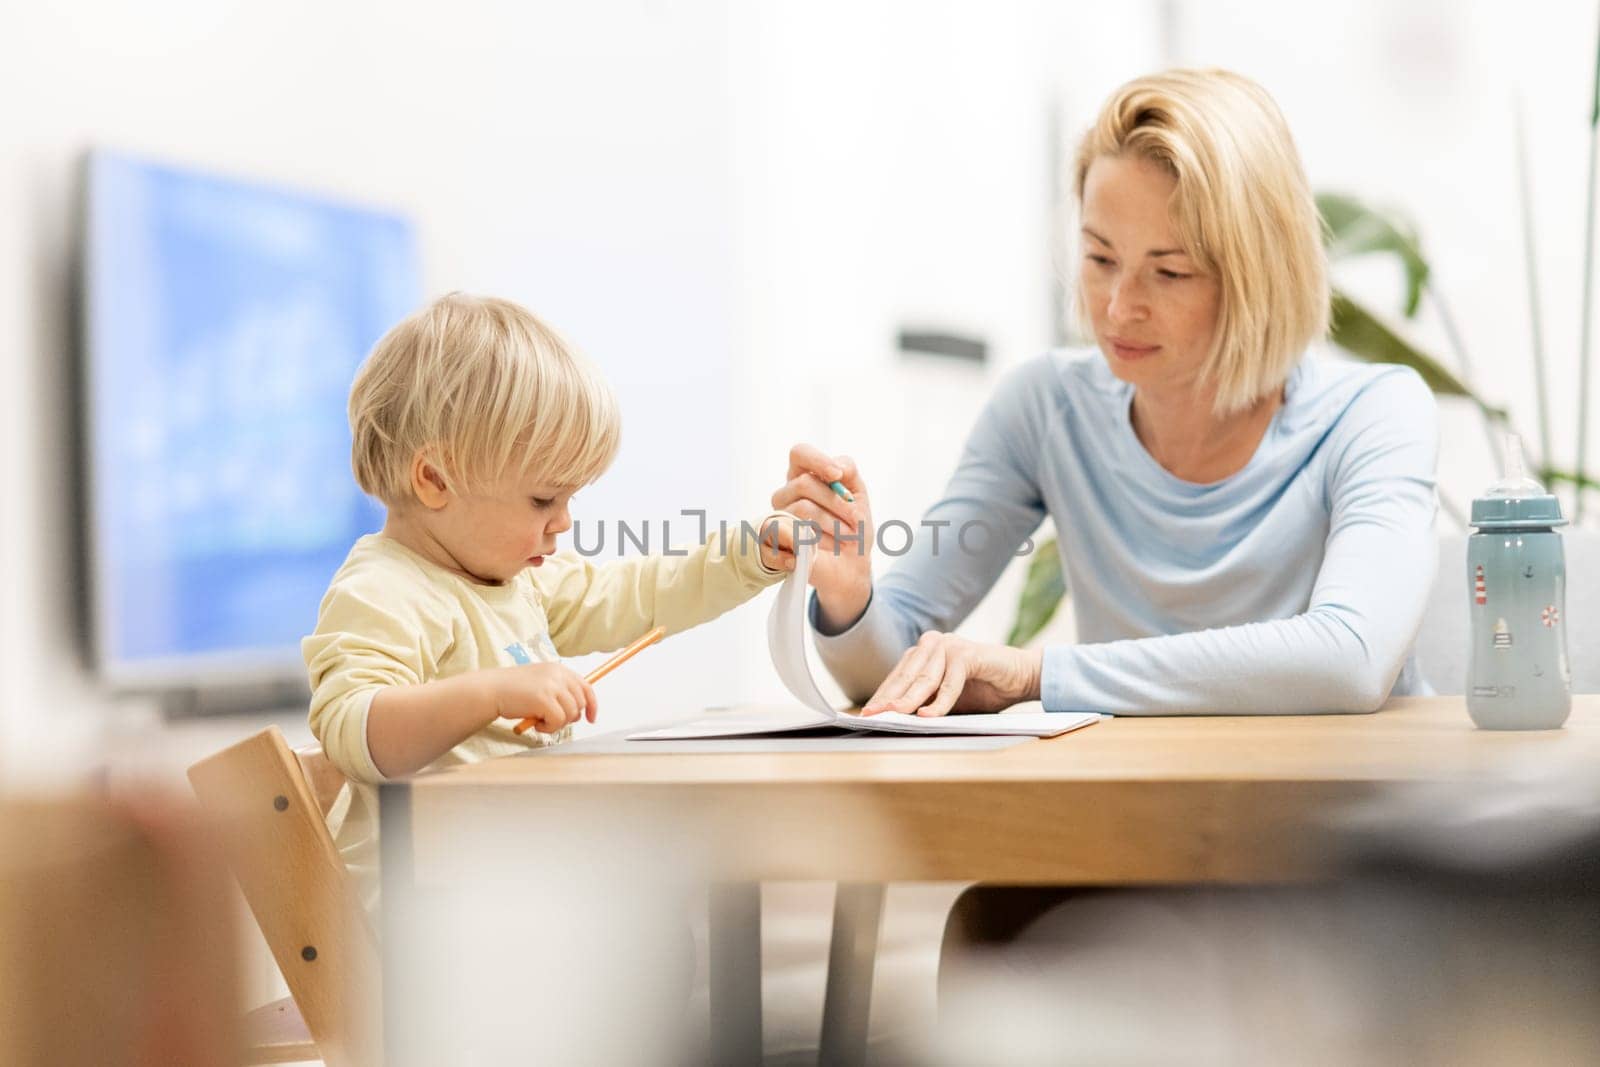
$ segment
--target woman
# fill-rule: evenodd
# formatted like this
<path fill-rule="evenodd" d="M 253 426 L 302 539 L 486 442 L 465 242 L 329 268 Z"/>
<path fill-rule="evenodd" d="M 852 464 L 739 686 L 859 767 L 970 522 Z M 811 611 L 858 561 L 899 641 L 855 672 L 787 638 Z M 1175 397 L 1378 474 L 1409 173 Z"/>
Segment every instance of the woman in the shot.
<path fill-rule="evenodd" d="M 1409 656 L 1434 572 L 1436 410 L 1430 391 L 1410 369 L 1305 359 L 1306 347 L 1326 332 L 1329 298 L 1319 216 L 1292 138 L 1276 105 L 1259 85 L 1224 71 L 1174 71 L 1135 80 L 1114 93 L 1076 153 L 1075 186 L 1082 222 L 1077 310 L 1099 351 L 1047 353 L 1008 376 L 981 414 L 953 476 L 909 552 L 875 584 L 870 568 L 871 518 L 868 492 L 853 464 L 802 444 L 792 451 L 788 480 L 771 502 L 822 525 L 811 615 L 823 662 L 863 710 L 940 715 L 1041 699 L 1046 710 L 1150 714 L 1371 712 L 1393 695 L 1427 691 Z M 1026 651 L 951 635 L 1046 515 L 1053 519 L 1075 610 L 1079 643 Z M 837 477 L 854 493 L 850 503 L 828 489 Z"/>
<path fill-rule="evenodd" d="M 870 574 L 870 499 L 854 464 L 803 445 L 791 451 L 789 477 L 772 504 L 823 525 L 811 615 L 824 663 L 864 710 L 939 715 L 1040 699 L 1046 709 L 1141 714 L 1372 712 L 1394 694 L 1426 691 L 1410 655 L 1434 571 L 1436 412 L 1431 393 L 1411 370 L 1305 359 L 1306 347 L 1325 333 L 1329 299 L 1319 217 L 1287 125 L 1269 95 L 1249 80 L 1222 71 L 1175 71 L 1135 80 L 1114 93 L 1078 149 L 1074 179 L 1082 223 L 1077 309 L 1099 351 L 1047 353 L 1007 377 L 981 415 L 943 497 L 926 515 L 946 536 L 923 536 L 881 581 Z M 947 925 L 940 974 L 941 1004 L 957 1018 L 993 1019 L 984 989 L 994 948 L 1007 946 L 1002 970 L 1022 989 L 1070 991 L 1133 1004 L 1155 974 L 1180 991 L 1205 986 L 1204 953 L 1191 954 L 1193 967 L 1165 966 L 1136 939 L 1118 938 L 1109 955 L 1083 951 L 1114 928 L 1179 935 L 1208 923 L 1206 896 L 1187 892 L 1088 894 L 1066 889 L 975 887 L 958 900 Z M 1025 651 L 948 634 L 960 623 L 1047 514 L 1053 519 L 1076 613 L 1079 643 Z M 1091 973 L 1075 986 L 1060 979 L 1066 961 Z M 854 492 L 851 504 L 828 489 L 836 477 Z M 972 522 L 985 524 L 965 540 L 950 536 Z"/>

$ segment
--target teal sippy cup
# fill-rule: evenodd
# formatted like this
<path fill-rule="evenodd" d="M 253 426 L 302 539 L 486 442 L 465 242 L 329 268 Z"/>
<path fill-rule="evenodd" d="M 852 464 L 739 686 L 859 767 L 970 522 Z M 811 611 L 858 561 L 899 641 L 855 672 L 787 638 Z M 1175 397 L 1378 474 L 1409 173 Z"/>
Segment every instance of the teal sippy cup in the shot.
<path fill-rule="evenodd" d="M 1508 435 L 1504 477 L 1471 504 L 1471 525 L 1477 529 L 1467 540 L 1470 651 L 1465 700 L 1472 719 L 1481 729 L 1534 730 L 1559 728 L 1570 714 L 1570 674 L 1565 635 L 1565 566 L 1562 537 L 1554 528 L 1565 523 L 1557 498 L 1524 473 L 1519 439 Z"/>

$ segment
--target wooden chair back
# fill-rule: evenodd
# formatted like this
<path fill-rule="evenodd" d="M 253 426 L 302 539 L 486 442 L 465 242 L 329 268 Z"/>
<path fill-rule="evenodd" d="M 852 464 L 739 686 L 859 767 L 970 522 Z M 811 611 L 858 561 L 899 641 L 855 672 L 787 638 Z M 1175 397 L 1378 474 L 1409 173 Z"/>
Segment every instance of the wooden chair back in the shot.
<path fill-rule="evenodd" d="M 228 857 L 248 904 L 280 968 L 310 1034 L 328 1067 L 374 1067 L 381 1062 L 381 1030 L 376 1009 L 381 974 L 377 942 L 324 820 L 344 780 L 320 750 L 292 751 L 278 727 L 271 727 L 191 766 L 187 775 L 202 804 L 223 827 Z"/>

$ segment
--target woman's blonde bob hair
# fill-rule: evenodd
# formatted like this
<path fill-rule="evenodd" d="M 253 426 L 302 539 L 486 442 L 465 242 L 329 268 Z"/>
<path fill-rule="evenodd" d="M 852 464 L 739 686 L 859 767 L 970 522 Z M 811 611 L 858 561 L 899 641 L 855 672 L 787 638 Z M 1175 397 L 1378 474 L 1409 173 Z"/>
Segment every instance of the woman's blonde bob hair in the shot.
<path fill-rule="evenodd" d="M 470 493 L 509 475 L 534 475 L 546 486 L 581 486 L 596 480 L 612 462 L 620 442 L 620 418 L 614 395 L 593 367 L 534 315 L 511 301 L 450 293 L 402 321 L 381 338 L 358 371 L 349 398 L 353 472 L 361 489 L 394 508 L 415 500 L 411 481 L 412 458 L 424 450 L 454 493 Z"/>
<path fill-rule="evenodd" d="M 1215 389 L 1215 414 L 1225 415 L 1244 410 L 1282 386 L 1308 345 L 1328 332 L 1329 293 L 1322 223 L 1291 133 L 1272 97 L 1254 81 L 1222 69 L 1172 70 L 1136 79 L 1115 91 L 1078 147 L 1073 188 L 1081 210 L 1089 166 L 1100 157 L 1142 158 L 1163 167 L 1177 179 L 1169 214 L 1181 245 L 1199 269 L 1219 280 L 1220 306 L 1211 349 L 1202 367 L 1202 381 Z M 1080 285 L 1077 311 L 1081 322 L 1088 317 Z"/>

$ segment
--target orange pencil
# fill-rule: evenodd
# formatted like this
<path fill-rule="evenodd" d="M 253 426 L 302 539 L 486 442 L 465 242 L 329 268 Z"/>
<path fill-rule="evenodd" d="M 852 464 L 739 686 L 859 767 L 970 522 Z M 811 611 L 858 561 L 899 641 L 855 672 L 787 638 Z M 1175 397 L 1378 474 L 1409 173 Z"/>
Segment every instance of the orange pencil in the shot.
<path fill-rule="evenodd" d="M 640 651 L 663 638 L 665 634 L 665 627 L 657 627 L 641 637 L 606 661 L 585 677 L 585 681 L 592 685 Z M 523 718 L 514 729 L 515 734 L 520 735 L 532 727 L 535 721 L 531 718 Z"/>

